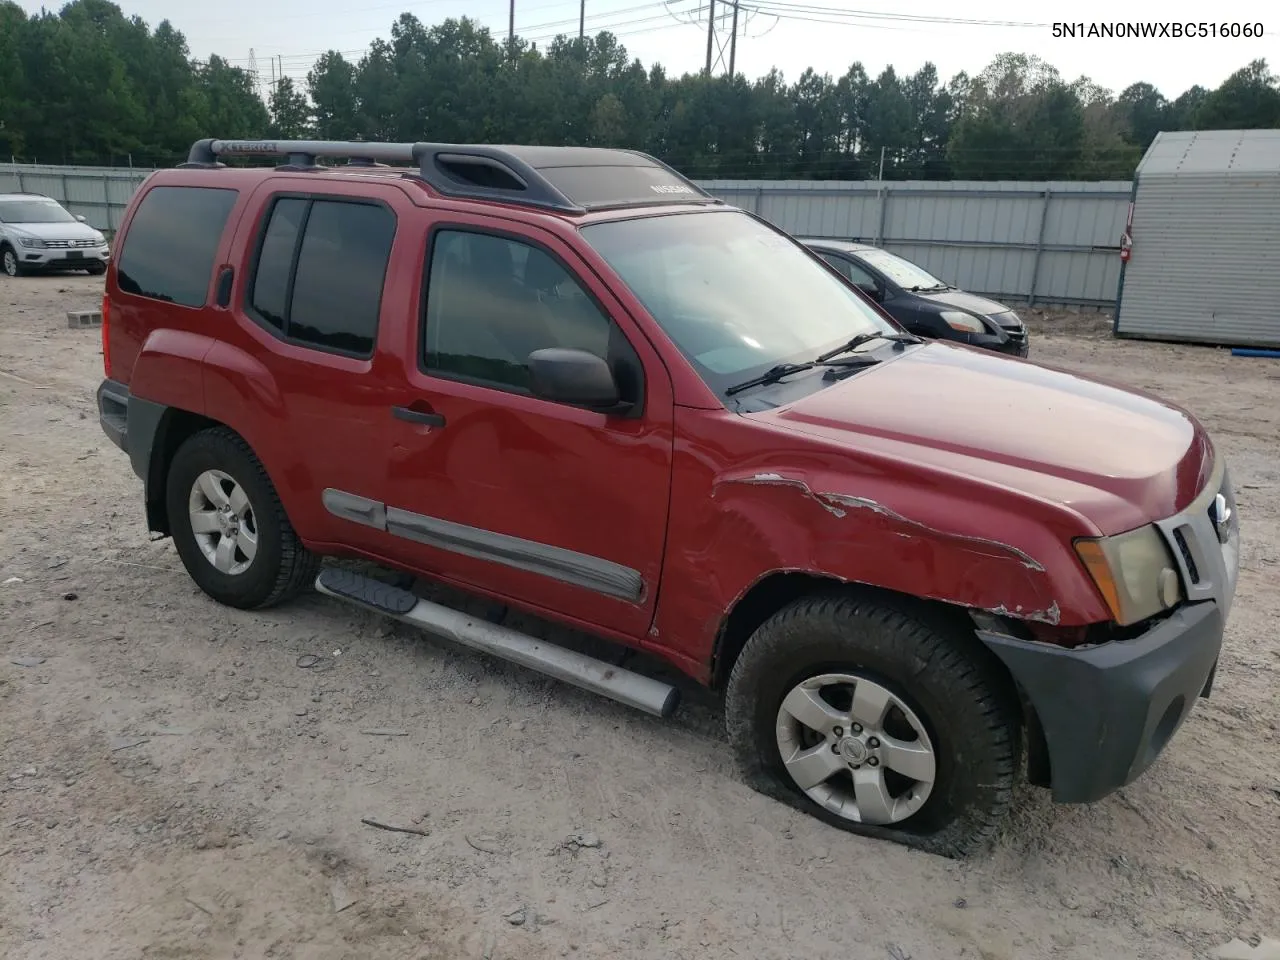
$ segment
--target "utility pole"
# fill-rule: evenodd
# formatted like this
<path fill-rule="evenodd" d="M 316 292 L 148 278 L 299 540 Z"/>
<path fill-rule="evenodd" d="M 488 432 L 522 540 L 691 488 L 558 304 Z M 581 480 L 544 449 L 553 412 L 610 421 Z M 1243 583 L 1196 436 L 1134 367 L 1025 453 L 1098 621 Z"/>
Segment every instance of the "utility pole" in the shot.
<path fill-rule="evenodd" d="M 585 6 L 586 0 L 580 0 L 580 16 L 579 37 L 580 41 L 584 39 L 585 35 Z"/>
<path fill-rule="evenodd" d="M 707 36 L 706 59 L 706 74 L 708 78 L 711 76 L 713 43 L 715 31 L 715 0 L 709 0 L 708 32 Z"/>
<path fill-rule="evenodd" d="M 515 0 L 509 0 L 509 31 L 508 38 L 510 43 L 514 43 L 514 26 Z"/>
<path fill-rule="evenodd" d="M 730 44 L 729 75 L 731 81 L 735 74 L 736 48 L 736 43 L 738 28 L 739 0 L 732 0 L 733 7 L 732 24 L 732 32 Z"/>

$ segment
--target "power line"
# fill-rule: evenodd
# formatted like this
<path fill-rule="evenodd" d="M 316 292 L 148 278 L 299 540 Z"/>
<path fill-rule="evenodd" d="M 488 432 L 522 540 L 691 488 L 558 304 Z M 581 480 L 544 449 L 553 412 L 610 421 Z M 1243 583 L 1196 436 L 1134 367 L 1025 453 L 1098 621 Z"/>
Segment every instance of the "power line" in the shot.
<path fill-rule="evenodd" d="M 851 9 L 793 2 L 786 0 L 751 0 L 749 6 L 762 12 L 785 19 L 808 20 L 812 22 L 840 24 L 870 20 L 899 21 L 907 23 L 936 24 L 959 26 L 976 26 L 1044 29 L 1049 24 L 1038 22 L 996 20 Z"/>
<path fill-rule="evenodd" d="M 521 25 L 520 39 L 539 40 L 556 36 L 565 31 L 552 32 L 552 28 L 585 24 L 598 32 L 608 30 L 614 26 L 625 26 L 666 18 L 666 12 L 660 17 L 625 20 L 617 23 L 608 22 L 623 14 L 662 9 L 669 12 L 675 3 L 683 3 L 687 0 L 650 0 L 648 2 L 588 15 Z M 329 51 L 277 55 L 288 61 L 314 61 Z M 493 34 L 498 32 L 496 25 L 482 21 L 477 18 L 470 18 Z M 344 56 L 359 56 L 367 52 L 367 47 L 356 50 L 338 50 Z M 565 7 L 564 3 L 540 5 L 529 10 L 547 10 Z M 247 64 L 248 58 L 223 58 L 229 64 Z"/>

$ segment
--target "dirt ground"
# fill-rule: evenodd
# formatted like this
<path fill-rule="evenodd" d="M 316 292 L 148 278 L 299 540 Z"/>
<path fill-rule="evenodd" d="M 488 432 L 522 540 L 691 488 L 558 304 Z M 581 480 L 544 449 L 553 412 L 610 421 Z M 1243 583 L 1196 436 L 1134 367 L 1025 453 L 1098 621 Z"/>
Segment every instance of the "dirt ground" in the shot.
<path fill-rule="evenodd" d="M 1280 363 L 1204 348 L 1116 342 L 1098 315 L 1032 316 L 1034 359 L 1151 389 L 1196 411 L 1230 458 L 1243 522 L 1243 569 L 1213 699 L 1202 701 L 1163 757 L 1137 784 L 1092 807 L 1057 807 L 1031 788 L 991 855 L 960 864 L 845 835 L 753 793 L 734 778 L 714 698 L 694 695 L 665 723 L 315 596 L 257 615 L 218 607 L 194 589 L 168 541 L 150 542 L 141 517 L 141 483 L 98 427 L 93 392 L 102 375 L 98 329 L 68 329 L 65 311 L 96 306 L 102 282 L 81 276 L 0 280 L 0 955 L 11 960 L 246 958 L 409 960 L 449 958 L 829 958 L 847 960 L 1193 958 L 1229 941 L 1280 935 Z M 383 832 L 361 818 L 420 828 L 426 835 Z"/>

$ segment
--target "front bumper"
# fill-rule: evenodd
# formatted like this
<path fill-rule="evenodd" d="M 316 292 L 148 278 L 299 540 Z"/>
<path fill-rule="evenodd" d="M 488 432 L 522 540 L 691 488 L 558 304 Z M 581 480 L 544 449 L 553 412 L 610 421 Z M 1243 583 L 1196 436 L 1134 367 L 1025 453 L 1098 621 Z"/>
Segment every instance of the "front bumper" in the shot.
<path fill-rule="evenodd" d="M 30 270 L 53 269 L 83 269 L 96 265 L 106 264 L 110 260 L 109 246 L 105 244 L 99 247 L 73 248 L 39 248 L 17 247 L 16 251 L 19 261 L 24 268 Z"/>
<path fill-rule="evenodd" d="M 1219 461 L 1203 491 L 1181 513 L 1155 523 L 1165 538 L 1179 571 L 1187 602 L 1139 636 L 1088 648 L 1071 649 L 1024 641 L 999 632 L 979 631 L 979 637 L 1006 665 L 1025 694 L 1043 733 L 1049 762 L 1049 780 L 1054 799 L 1060 802 L 1092 802 L 1133 781 L 1153 762 L 1191 711 L 1197 698 L 1209 696 L 1238 577 L 1240 536 L 1233 486 L 1225 462 Z"/>
<path fill-rule="evenodd" d="M 1208 601 L 1184 606 L 1141 636 L 1085 649 L 1072 649 L 1026 641 L 991 631 L 978 631 L 979 638 L 1005 663 L 1034 710 L 1047 746 L 1053 800 L 1064 803 L 1093 803 L 1135 780 L 1149 767 L 1187 717 L 1199 697 L 1208 697 L 1222 644 L 1225 616 L 1217 602 Z"/>

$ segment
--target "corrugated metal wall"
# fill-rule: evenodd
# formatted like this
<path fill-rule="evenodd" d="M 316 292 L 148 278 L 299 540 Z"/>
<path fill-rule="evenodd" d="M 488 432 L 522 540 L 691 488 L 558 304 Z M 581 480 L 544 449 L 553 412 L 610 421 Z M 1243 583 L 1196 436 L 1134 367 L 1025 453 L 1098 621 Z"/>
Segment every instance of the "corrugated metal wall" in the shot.
<path fill-rule="evenodd" d="M 706 181 L 701 185 L 731 203 L 757 213 L 794 235 L 834 237 L 877 243 L 924 266 L 935 275 L 962 288 L 1009 301 L 1111 307 L 1115 302 L 1119 273 L 1118 244 L 1125 222 L 1131 187 L 1129 182 L 970 182 Z M 150 170 L 0 164 L 0 191 L 33 191 L 53 197 L 100 229 L 115 231 L 131 195 Z"/>
<path fill-rule="evenodd" d="M 1146 175 L 1140 179 L 1135 198 L 1132 258 L 1126 268 L 1116 331 L 1119 335 L 1207 343 L 1280 347 L 1280 175 L 1229 177 L 1218 174 Z"/>
<path fill-rule="evenodd" d="M 91 225 L 110 234 L 118 227 L 127 204 L 137 187 L 151 171 L 109 168 L 20 164 L 0 164 L 0 192 L 26 192 L 43 194 L 61 202 L 72 214 L 85 216 Z"/>
<path fill-rule="evenodd" d="M 877 244 L 918 263 L 942 279 L 967 290 L 1007 300 L 1106 307 L 1114 305 L 1119 277 L 1119 241 L 1124 228 L 1132 185 L 1128 182 L 931 182 L 729 181 L 705 181 L 700 185 L 727 201 L 757 213 L 793 235 L 848 239 Z"/>

